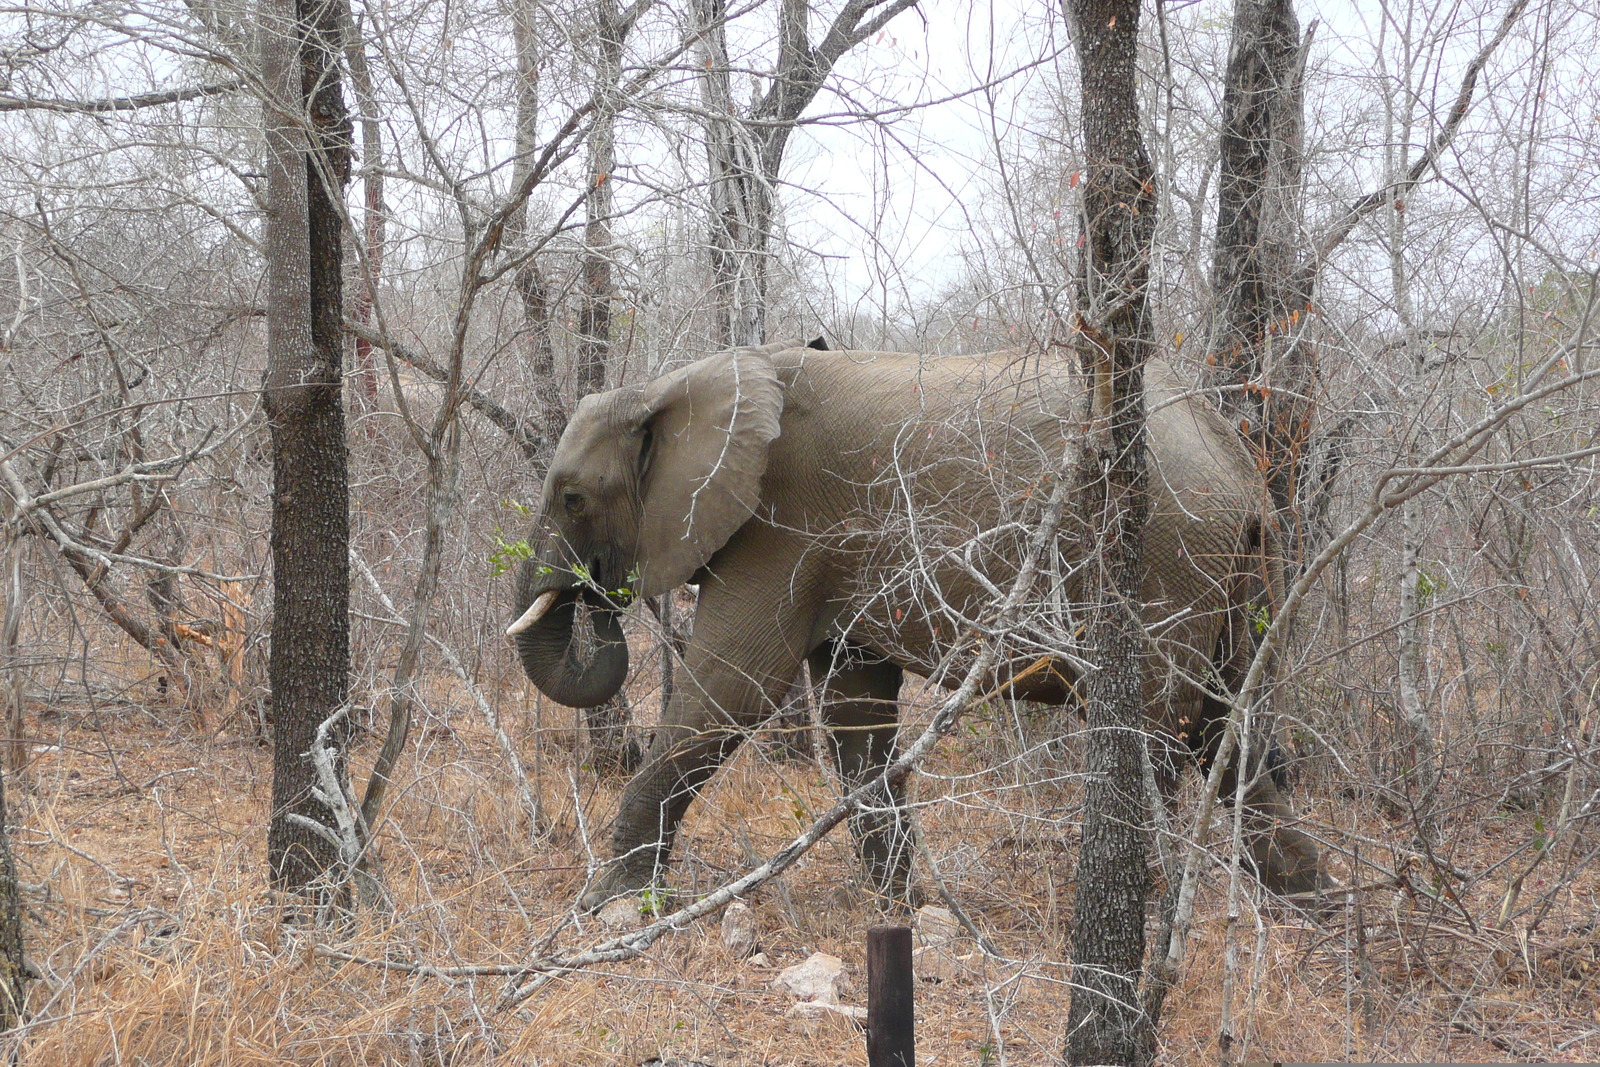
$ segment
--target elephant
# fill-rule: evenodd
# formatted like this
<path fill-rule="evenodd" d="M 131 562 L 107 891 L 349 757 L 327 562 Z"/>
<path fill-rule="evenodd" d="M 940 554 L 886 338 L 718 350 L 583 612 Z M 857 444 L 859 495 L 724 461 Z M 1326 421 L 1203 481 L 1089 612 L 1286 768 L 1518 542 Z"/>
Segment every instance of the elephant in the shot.
<path fill-rule="evenodd" d="M 911 846 L 903 783 L 883 794 L 881 769 L 896 756 L 899 689 L 907 670 L 953 686 L 972 662 L 972 634 L 1017 574 L 1044 487 L 1084 453 L 1083 376 L 1072 357 L 1018 351 L 944 357 L 880 351 L 827 351 L 815 343 L 740 348 L 708 356 L 653 380 L 587 396 L 579 404 L 547 468 L 530 556 L 518 571 L 512 638 L 528 677 L 550 698 L 573 707 L 598 705 L 623 685 L 629 663 L 619 615 L 627 602 L 697 582 L 699 606 L 677 684 L 641 767 L 625 787 L 612 831 L 612 851 L 582 901 L 590 909 L 660 880 L 681 821 L 698 790 L 784 695 L 803 663 L 809 663 L 836 768 L 848 788 L 876 782 L 880 796 L 850 819 L 869 885 L 892 900 L 909 901 Z M 1166 362 L 1147 365 L 1149 497 L 1141 591 L 1152 762 L 1169 795 L 1185 757 L 1206 767 L 1221 738 L 1230 693 L 1243 680 L 1274 579 L 1262 480 L 1234 428 Z M 991 682 L 1023 700 L 1077 704 L 1089 540 L 1079 518 L 1063 523 L 1034 584 L 1026 627 L 1012 634 Z M 1300 829 L 1260 744 L 1243 804 L 1251 864 L 1265 887 L 1280 894 L 1314 898 L 1329 885 L 1317 848 Z M 1221 797 L 1233 800 L 1237 779 L 1227 771 Z"/>

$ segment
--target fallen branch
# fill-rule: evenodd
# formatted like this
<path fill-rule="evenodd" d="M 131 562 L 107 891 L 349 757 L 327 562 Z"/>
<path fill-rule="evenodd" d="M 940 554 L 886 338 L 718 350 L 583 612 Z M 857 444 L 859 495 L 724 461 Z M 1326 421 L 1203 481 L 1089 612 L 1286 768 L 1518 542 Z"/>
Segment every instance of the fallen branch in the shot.
<path fill-rule="evenodd" d="M 338 768 L 339 749 L 329 736 L 334 727 L 348 717 L 349 705 L 343 703 L 319 724 L 309 753 L 318 781 L 310 789 L 311 796 L 329 810 L 335 820 L 332 827 L 299 813 L 287 812 L 284 817 L 333 845 L 339 857 L 336 875 L 339 879 L 351 878 L 355 881 L 359 900 L 365 906 L 387 911 L 391 906 L 379 874 L 374 870 L 373 857 L 367 846 L 367 835 L 362 832 L 359 815 Z"/>

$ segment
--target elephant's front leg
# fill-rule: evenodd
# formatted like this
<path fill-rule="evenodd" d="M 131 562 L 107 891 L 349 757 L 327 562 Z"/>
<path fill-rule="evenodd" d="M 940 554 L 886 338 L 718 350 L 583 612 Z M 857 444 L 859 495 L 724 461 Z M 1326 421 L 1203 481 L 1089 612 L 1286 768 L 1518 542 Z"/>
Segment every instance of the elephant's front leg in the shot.
<path fill-rule="evenodd" d="M 876 779 L 896 754 L 898 696 L 903 674 L 900 668 L 860 649 L 826 645 L 810 655 L 811 676 L 820 689 L 821 719 L 828 732 L 831 748 L 846 789 L 853 790 Z M 876 789 L 865 798 L 865 807 L 851 817 L 850 826 L 870 888 L 897 904 L 909 904 L 909 879 L 913 845 L 910 823 L 905 813 L 905 790 L 903 778 L 888 789 Z"/>
<path fill-rule="evenodd" d="M 675 693 L 666 720 L 656 729 L 642 767 L 625 787 L 612 832 L 612 859 L 602 868 L 583 900 L 583 907 L 592 911 L 615 897 L 636 894 L 662 881 L 679 826 L 697 792 L 732 753 L 761 716 L 702 714 L 698 708 L 688 714 L 688 702 Z"/>
<path fill-rule="evenodd" d="M 723 568 L 723 578 L 703 584 L 694 635 L 686 651 L 683 670 L 661 725 L 655 730 L 643 766 L 626 786 L 612 831 L 613 858 L 600 871 L 582 903 L 594 910 L 611 898 L 637 893 L 659 882 L 670 857 L 678 827 L 699 790 L 785 693 L 811 640 L 817 612 L 763 593 L 754 582 L 738 583 L 728 577 L 737 572 L 734 559 Z"/>

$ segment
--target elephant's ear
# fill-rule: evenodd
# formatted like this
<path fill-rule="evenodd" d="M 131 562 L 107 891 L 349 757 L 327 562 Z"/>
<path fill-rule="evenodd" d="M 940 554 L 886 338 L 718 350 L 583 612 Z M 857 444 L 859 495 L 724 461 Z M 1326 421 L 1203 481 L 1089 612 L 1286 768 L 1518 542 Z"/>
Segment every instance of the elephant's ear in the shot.
<path fill-rule="evenodd" d="M 684 583 L 743 525 L 756 508 L 771 441 L 778 437 L 784 392 L 768 353 L 754 349 L 738 349 L 708 357 L 647 385 L 640 428 L 644 443 L 640 459 L 642 508 L 638 549 L 639 575 L 636 591 L 641 596 L 656 596 Z"/>

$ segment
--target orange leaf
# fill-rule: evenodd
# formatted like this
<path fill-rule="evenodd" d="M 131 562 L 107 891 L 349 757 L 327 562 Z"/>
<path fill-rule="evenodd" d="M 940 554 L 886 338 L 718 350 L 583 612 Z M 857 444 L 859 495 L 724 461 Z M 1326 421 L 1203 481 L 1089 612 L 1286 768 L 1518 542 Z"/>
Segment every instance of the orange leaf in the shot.
<path fill-rule="evenodd" d="M 1081 175 L 1081 171 L 1073 171 L 1069 178 L 1069 187 L 1076 188 L 1080 181 Z"/>

